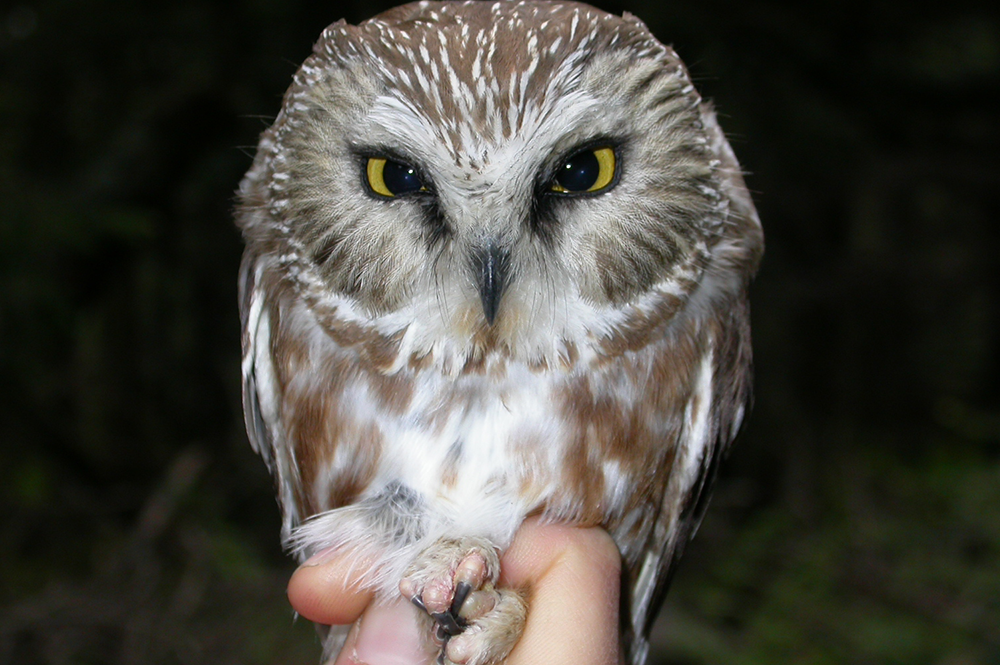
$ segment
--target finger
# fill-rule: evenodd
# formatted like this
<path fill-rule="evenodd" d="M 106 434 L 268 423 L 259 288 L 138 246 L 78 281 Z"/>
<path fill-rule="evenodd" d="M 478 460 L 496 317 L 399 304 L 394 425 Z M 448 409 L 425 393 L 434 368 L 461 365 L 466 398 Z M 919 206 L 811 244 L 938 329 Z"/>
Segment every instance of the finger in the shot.
<path fill-rule="evenodd" d="M 373 598 L 373 591 L 360 586 L 360 576 L 368 568 L 342 554 L 320 553 L 298 568 L 289 582 L 287 593 L 291 605 L 302 616 L 314 622 L 326 625 L 337 625 L 350 624 L 358 618 Z"/>
<path fill-rule="evenodd" d="M 434 657 L 424 650 L 415 608 L 405 599 L 400 598 L 389 603 L 374 603 L 365 610 L 359 621 L 352 629 L 334 665 L 429 665 Z"/>
<path fill-rule="evenodd" d="M 602 530 L 543 524 L 536 519 L 526 521 L 502 561 L 501 585 L 530 590 L 530 609 L 524 634 L 507 662 L 513 665 L 525 665 L 546 661 L 547 665 L 609 665 L 618 663 L 618 598 L 620 582 L 620 557 L 612 539 Z M 289 599 L 302 616 L 324 624 L 346 624 L 356 620 L 370 602 L 373 594 L 360 588 L 351 572 L 364 569 L 343 557 L 327 557 L 299 568 L 289 584 Z M 374 665 L 416 665 L 428 662 L 428 656 L 420 651 L 419 625 L 409 604 L 401 601 L 394 604 L 372 606 L 355 626 L 336 664 L 341 665 L 365 662 Z"/>
<path fill-rule="evenodd" d="M 620 583 L 620 555 L 613 541 L 605 531 L 595 528 L 586 529 L 542 523 L 535 518 L 524 523 L 510 548 L 501 559 L 501 586 L 529 589 L 529 611 L 524 633 L 507 661 L 508 665 L 532 665 L 543 662 L 547 665 L 615 665 L 619 662 L 618 623 Z"/>

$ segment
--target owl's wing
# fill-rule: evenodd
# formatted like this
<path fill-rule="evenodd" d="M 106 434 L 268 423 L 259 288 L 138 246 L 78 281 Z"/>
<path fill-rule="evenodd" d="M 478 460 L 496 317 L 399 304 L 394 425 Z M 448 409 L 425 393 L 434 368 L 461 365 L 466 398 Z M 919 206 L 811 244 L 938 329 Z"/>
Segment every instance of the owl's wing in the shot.
<path fill-rule="evenodd" d="M 257 280 L 258 276 L 256 256 L 246 250 L 241 263 L 239 277 L 239 304 L 243 355 L 242 356 L 242 386 L 243 408 L 246 428 L 250 442 L 253 448 L 263 459 L 269 471 L 274 474 L 274 436 L 264 416 L 261 405 L 260 390 L 265 387 L 258 385 L 258 357 L 262 318 L 264 314 L 261 297 L 257 290 Z"/>
<path fill-rule="evenodd" d="M 701 358 L 693 394 L 685 409 L 685 424 L 670 480 L 642 557 L 633 569 L 625 571 L 629 614 L 622 617 L 626 663 L 643 663 L 649 648 L 648 636 L 686 545 L 695 534 L 705 513 L 719 466 L 737 433 L 750 402 L 752 373 L 748 306 L 744 298 L 737 298 L 728 311 L 716 310 L 716 325 L 703 326 L 703 331 L 714 330 L 716 334 L 711 345 L 711 354 Z"/>
<path fill-rule="evenodd" d="M 247 250 L 244 254 L 239 277 L 239 296 L 243 353 L 242 360 L 243 402 L 245 422 L 251 445 L 264 461 L 274 480 L 279 504 L 282 511 L 282 536 L 286 544 L 293 529 L 300 522 L 300 512 L 297 497 L 301 484 L 297 464 L 285 438 L 279 407 L 281 396 L 274 369 L 272 353 L 272 310 L 274 297 L 268 298 L 265 286 L 262 282 L 268 260 Z"/>

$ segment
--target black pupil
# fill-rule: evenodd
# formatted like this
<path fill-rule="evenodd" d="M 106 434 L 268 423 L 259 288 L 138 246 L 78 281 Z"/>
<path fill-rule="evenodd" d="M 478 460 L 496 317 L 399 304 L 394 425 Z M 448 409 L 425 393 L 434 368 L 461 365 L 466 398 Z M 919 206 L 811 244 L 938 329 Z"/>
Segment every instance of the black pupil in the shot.
<path fill-rule="evenodd" d="M 587 150 L 572 156 L 558 171 L 555 178 L 557 183 L 566 190 L 570 192 L 577 192 L 586 191 L 595 184 L 599 176 L 600 166 L 597 158 L 593 151 Z"/>
<path fill-rule="evenodd" d="M 395 195 L 421 190 L 422 184 L 414 168 L 405 164 L 391 161 L 387 161 L 383 170 L 383 178 L 386 188 Z"/>

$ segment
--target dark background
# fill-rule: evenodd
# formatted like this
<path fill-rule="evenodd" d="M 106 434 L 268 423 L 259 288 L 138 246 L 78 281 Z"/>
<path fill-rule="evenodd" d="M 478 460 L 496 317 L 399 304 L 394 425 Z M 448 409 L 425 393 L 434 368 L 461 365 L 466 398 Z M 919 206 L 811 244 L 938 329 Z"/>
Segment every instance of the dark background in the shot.
<path fill-rule="evenodd" d="M 637 1 L 597 3 L 612 12 L 633 11 L 686 60 L 704 93 L 715 100 L 758 203 L 768 249 L 753 292 L 757 406 L 723 474 L 712 508 L 676 579 L 655 638 L 661 663 L 875 663 L 1000 664 L 1000 233 L 1000 19 L 990 3 L 806 2 Z M 383 2 L 73 2 L 46 0 L 0 7 L 0 662 L 23 664 L 310 664 L 319 654 L 309 623 L 294 623 L 283 590 L 292 566 L 278 546 L 279 521 L 269 479 L 245 440 L 240 411 L 236 272 L 242 244 L 231 222 L 232 194 L 291 77 L 324 26 L 343 16 L 355 23 L 388 6 Z"/>

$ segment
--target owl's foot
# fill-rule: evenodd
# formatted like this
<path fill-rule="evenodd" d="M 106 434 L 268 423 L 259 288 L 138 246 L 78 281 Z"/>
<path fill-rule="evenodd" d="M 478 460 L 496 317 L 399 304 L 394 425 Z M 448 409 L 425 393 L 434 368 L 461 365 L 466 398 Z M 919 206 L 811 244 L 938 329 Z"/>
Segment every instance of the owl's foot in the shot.
<path fill-rule="evenodd" d="M 431 639 L 440 650 L 438 662 L 447 665 L 490 665 L 501 662 L 508 654 L 521 635 L 526 615 L 526 602 L 517 591 L 495 588 L 500 569 L 498 553 L 488 541 L 474 537 L 457 540 L 442 540 L 426 550 L 410 567 L 400 585 L 401 594 L 425 612 L 433 621 Z"/>

